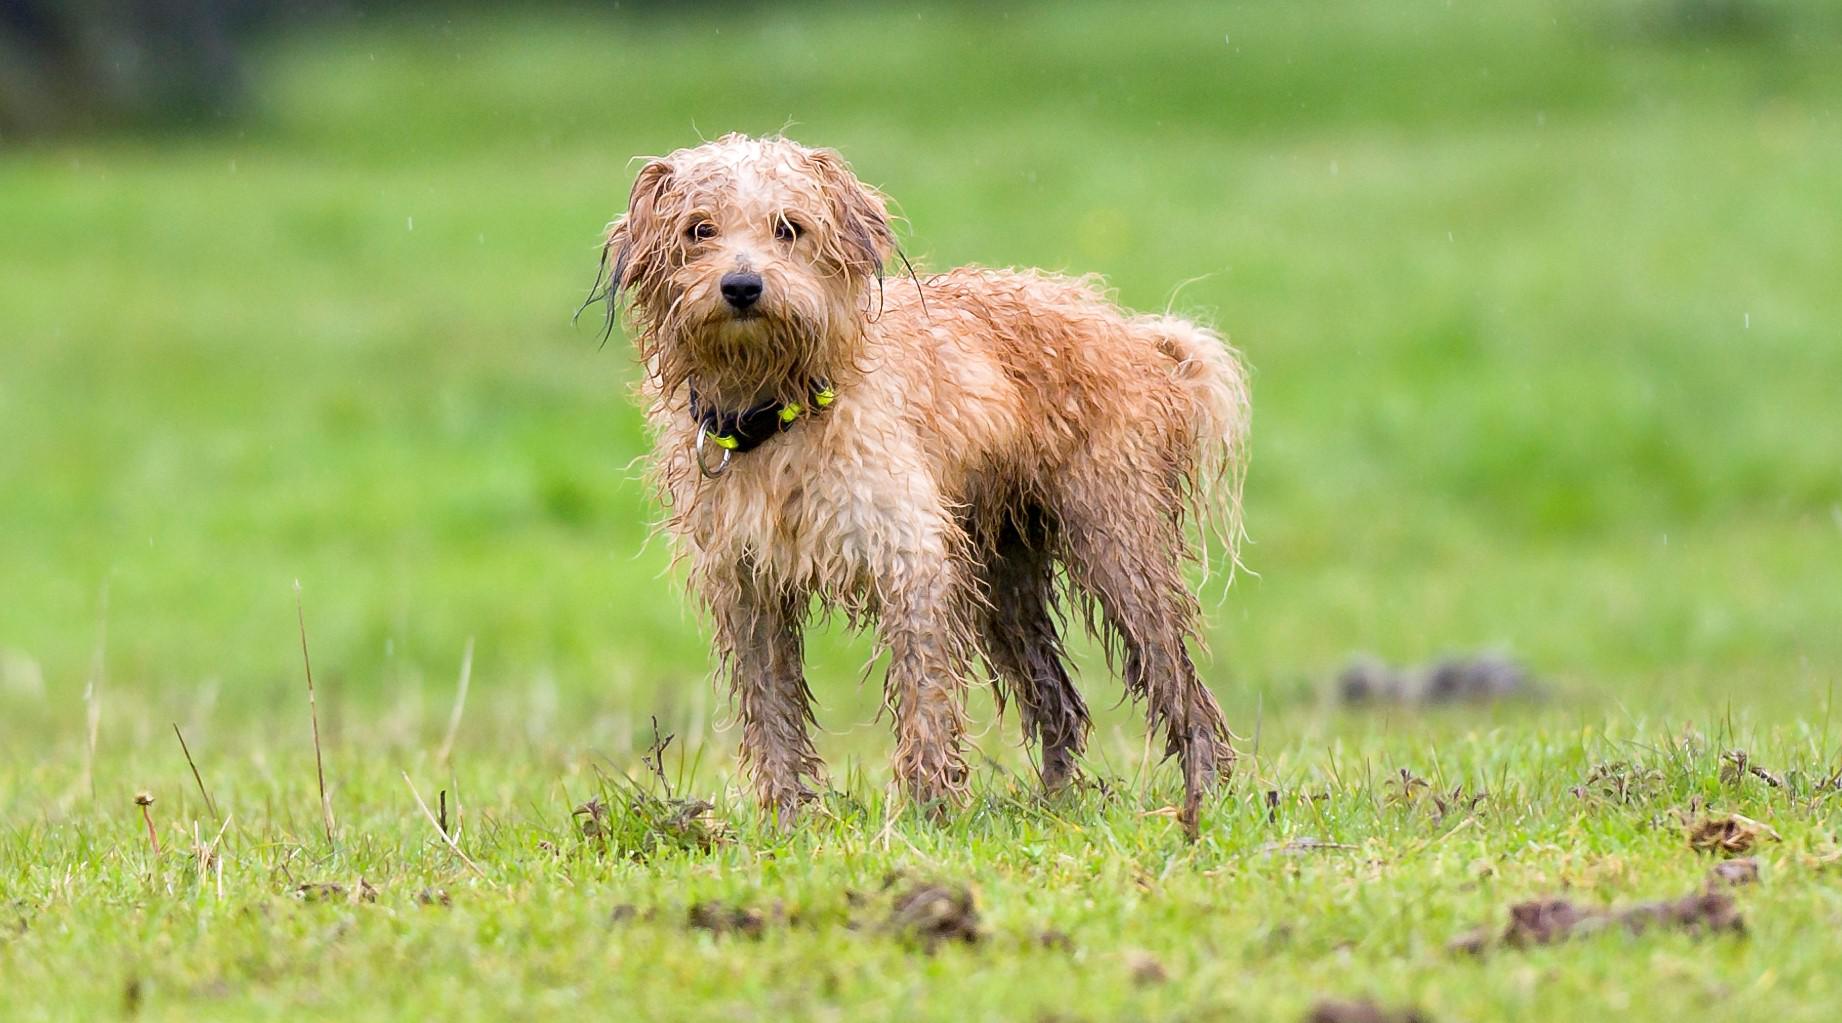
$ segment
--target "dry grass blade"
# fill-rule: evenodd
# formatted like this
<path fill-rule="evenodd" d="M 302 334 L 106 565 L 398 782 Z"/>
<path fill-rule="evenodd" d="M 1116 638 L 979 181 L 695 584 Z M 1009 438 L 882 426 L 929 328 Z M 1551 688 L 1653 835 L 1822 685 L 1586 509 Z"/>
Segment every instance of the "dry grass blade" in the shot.
<path fill-rule="evenodd" d="M 216 876 L 216 896 L 221 901 L 223 897 L 222 880 L 222 859 L 220 850 L 231 821 L 231 817 L 226 817 L 214 838 L 208 843 L 201 842 L 195 828 L 193 853 L 198 871 L 198 885 L 202 888 L 208 875 L 215 870 Z"/>
<path fill-rule="evenodd" d="M 219 812 L 204 783 L 184 737 L 178 724 L 174 722 L 173 728 L 183 753 L 203 799 L 212 817 L 219 817 Z"/>
<path fill-rule="evenodd" d="M 402 772 L 402 776 L 418 806 L 445 843 L 456 855 L 459 859 L 477 875 L 491 883 L 483 869 L 468 856 L 442 827 L 421 796 L 415 785 L 406 772 Z"/>
<path fill-rule="evenodd" d="M 470 636 L 465 644 L 457 687 L 456 697 L 443 740 L 437 752 L 436 757 L 438 763 L 445 764 L 449 762 L 453 746 L 462 719 L 469 689 L 474 650 L 474 638 Z"/>
<path fill-rule="evenodd" d="M 101 712 L 101 689 L 105 667 L 107 640 L 109 589 L 106 581 L 100 591 L 96 642 L 84 693 L 87 739 L 80 790 L 87 792 L 91 799 L 95 797 L 94 764 L 99 735 Z"/>
<path fill-rule="evenodd" d="M 317 716 L 317 704 L 305 627 L 301 585 L 298 579 L 293 583 L 297 600 L 297 616 L 309 704 L 316 765 L 316 772 L 324 831 L 329 847 L 336 849 L 333 814 L 330 799 L 326 789 L 323 759 Z"/>

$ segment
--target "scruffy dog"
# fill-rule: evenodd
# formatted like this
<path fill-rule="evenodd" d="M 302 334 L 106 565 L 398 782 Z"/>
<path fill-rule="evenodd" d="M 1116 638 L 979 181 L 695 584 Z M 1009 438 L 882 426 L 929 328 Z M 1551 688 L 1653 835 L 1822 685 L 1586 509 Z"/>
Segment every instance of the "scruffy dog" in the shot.
<path fill-rule="evenodd" d="M 734 134 L 645 163 L 633 185 L 628 208 L 609 228 L 593 298 L 606 298 L 610 320 L 622 295 L 646 374 L 641 389 L 657 439 L 652 472 L 668 509 L 665 526 L 715 624 L 715 652 L 739 708 L 741 760 L 763 805 L 787 815 L 812 795 L 824 769 L 807 731 L 814 718 L 802 664 L 802 626 L 817 607 L 878 628 L 889 659 L 885 695 L 897 732 L 893 772 L 911 799 L 950 803 L 966 793 L 964 695 L 977 657 L 993 672 L 1000 701 L 1014 700 L 1049 790 L 1070 781 L 1087 738 L 1089 714 L 1068 673 L 1058 627 L 1064 593 L 1082 609 L 1183 770 L 1186 823 L 1193 833 L 1201 793 L 1234 759 L 1222 714 L 1185 649 L 1196 638 L 1198 607 L 1181 572 L 1197 541 L 1187 523 L 1219 524 L 1231 542 L 1239 537 L 1239 488 L 1249 413 L 1246 379 L 1234 354 L 1216 334 L 1177 317 L 1122 313 L 1089 279 L 973 267 L 885 282 L 882 271 L 897 253 L 883 196 L 858 180 L 836 152 Z"/>

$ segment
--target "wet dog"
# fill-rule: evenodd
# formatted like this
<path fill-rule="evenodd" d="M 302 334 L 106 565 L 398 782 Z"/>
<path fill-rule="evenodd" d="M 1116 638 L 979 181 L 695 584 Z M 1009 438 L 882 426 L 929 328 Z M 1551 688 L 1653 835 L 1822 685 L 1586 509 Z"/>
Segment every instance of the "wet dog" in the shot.
<path fill-rule="evenodd" d="M 1193 833 L 1200 795 L 1233 759 L 1223 714 L 1190 659 L 1200 611 L 1182 570 L 1199 549 L 1201 526 L 1216 523 L 1234 551 L 1249 413 L 1247 380 L 1234 352 L 1212 331 L 1176 317 L 1122 312 L 1091 279 L 974 267 L 884 281 L 896 248 L 883 195 L 858 180 L 839 154 L 786 140 L 730 135 L 644 164 L 623 213 L 608 229 L 596 291 L 613 314 L 622 299 L 645 372 L 642 390 L 657 443 L 651 469 L 666 508 L 664 525 L 714 623 L 716 657 L 738 707 L 741 761 L 762 804 L 788 815 L 812 795 L 824 772 L 810 737 L 812 697 L 802 670 L 802 627 L 815 610 L 842 612 L 853 624 L 875 625 L 889 661 L 884 694 L 896 728 L 893 773 L 911 799 L 946 804 L 966 794 L 964 697 L 977 660 L 994 675 L 1000 701 L 1014 702 L 1049 790 L 1074 777 L 1090 718 L 1067 669 L 1058 626 L 1070 601 L 1104 641 L 1186 782 L 1185 821 Z"/>

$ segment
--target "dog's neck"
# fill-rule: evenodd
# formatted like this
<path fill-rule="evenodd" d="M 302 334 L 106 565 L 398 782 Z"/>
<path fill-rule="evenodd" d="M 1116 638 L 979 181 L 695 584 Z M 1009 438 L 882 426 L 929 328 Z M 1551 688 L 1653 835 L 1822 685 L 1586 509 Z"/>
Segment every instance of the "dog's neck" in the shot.
<path fill-rule="evenodd" d="M 786 342 L 772 346 L 772 354 L 764 358 L 760 351 L 738 353 L 702 352 L 678 366 L 669 365 L 670 359 L 654 366 L 653 379 L 677 405 L 687 402 L 692 391 L 703 405 L 727 411 L 738 411 L 776 402 L 784 404 L 806 401 L 816 383 L 837 385 L 854 376 L 863 337 L 855 331 L 845 338 L 813 339 L 805 343 Z M 680 348 L 680 354 L 692 354 Z"/>

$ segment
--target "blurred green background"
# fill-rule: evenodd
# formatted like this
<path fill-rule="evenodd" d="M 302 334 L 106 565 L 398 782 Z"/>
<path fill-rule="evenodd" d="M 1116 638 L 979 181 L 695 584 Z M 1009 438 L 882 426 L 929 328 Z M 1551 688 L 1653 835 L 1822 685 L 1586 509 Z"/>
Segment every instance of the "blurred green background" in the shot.
<path fill-rule="evenodd" d="M 628 347 L 569 317 L 593 277 L 600 229 L 623 205 L 633 160 L 736 129 L 836 147 L 900 204 L 904 245 L 919 265 L 1022 264 L 1105 275 L 1126 305 L 1197 314 L 1229 333 L 1256 370 L 1247 576 L 1211 592 L 1212 682 L 1236 723 L 1318 705 L 1326 678 L 1355 650 L 1415 662 L 1448 650 L 1501 647 L 1528 661 L 1565 707 L 1671 713 L 1732 706 L 1791 720 L 1822 704 L 1842 669 L 1842 12 L 1823 0 L 1511 0 L 1490 4 L 1259 1 L 1230 4 L 669 5 L 633 11 L 557 6 L 326 11 L 242 38 L 237 101 L 196 118 L 0 136 L 0 712 L 0 740 L 23 758 L 82 733 L 85 680 L 103 679 L 112 728 L 155 734 L 178 716 L 251 720 L 300 700 L 293 580 L 301 580 L 323 699 L 333 719 L 445 710 L 463 645 L 476 640 L 474 728 L 626 730 L 650 713 L 697 728 L 719 714 L 700 624 L 648 530 L 656 509 L 632 462 L 644 451 Z M 858 683 L 868 643 L 833 633 L 816 645 L 814 677 L 828 728 L 876 737 L 877 682 Z M 1087 689 L 1098 706 L 1118 692 L 1087 654 Z"/>

